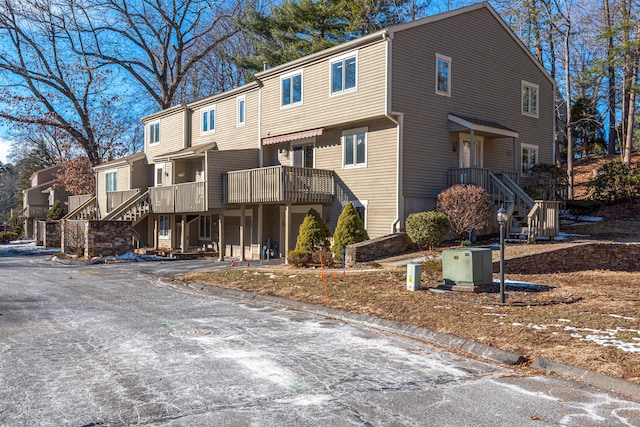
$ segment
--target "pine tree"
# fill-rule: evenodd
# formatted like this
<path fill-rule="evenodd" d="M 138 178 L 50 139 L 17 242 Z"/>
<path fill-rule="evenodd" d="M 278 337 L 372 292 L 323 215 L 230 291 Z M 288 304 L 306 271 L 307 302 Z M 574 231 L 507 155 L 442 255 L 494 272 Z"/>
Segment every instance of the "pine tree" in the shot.
<path fill-rule="evenodd" d="M 305 217 L 300 227 L 296 244 L 295 251 L 304 251 L 313 252 L 318 250 L 327 249 L 329 245 L 328 238 L 329 232 L 328 228 L 318 212 L 311 208 Z"/>
<path fill-rule="evenodd" d="M 342 245 L 348 246 L 347 245 L 360 242 L 369 239 L 368 234 L 364 226 L 364 222 L 351 202 L 348 202 L 338 219 L 336 228 L 334 234 L 334 243 L 331 249 L 334 255 L 335 259 L 342 259 Z"/>

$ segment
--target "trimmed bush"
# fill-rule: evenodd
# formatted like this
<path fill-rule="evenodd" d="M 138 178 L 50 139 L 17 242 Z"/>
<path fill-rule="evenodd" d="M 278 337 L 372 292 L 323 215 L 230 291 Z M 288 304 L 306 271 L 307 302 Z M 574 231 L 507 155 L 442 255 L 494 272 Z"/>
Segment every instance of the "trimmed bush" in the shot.
<path fill-rule="evenodd" d="M 329 246 L 328 235 L 329 237 L 329 230 L 325 223 L 318 213 L 312 207 L 308 212 L 299 228 L 295 251 L 304 251 L 313 252 L 319 250 L 327 249 Z"/>
<path fill-rule="evenodd" d="M 437 198 L 437 211 L 445 214 L 448 218 L 452 230 L 460 239 L 465 239 L 469 233 L 475 230 L 481 230 L 489 225 L 489 220 L 493 214 L 491 199 L 486 190 L 478 186 L 469 184 L 457 184 L 449 187 L 439 194 Z"/>
<path fill-rule="evenodd" d="M 432 250 L 432 248 L 442 242 L 450 230 L 450 224 L 447 216 L 441 213 L 433 211 L 429 211 L 410 214 L 407 218 L 406 223 L 406 230 L 407 234 L 416 245 L 421 249 L 427 249 Z"/>
<path fill-rule="evenodd" d="M 4 244 L 9 242 L 10 241 L 18 239 L 19 235 L 18 233 L 10 231 L 6 231 L 8 232 L 0 232 L 0 243 Z"/>
<path fill-rule="evenodd" d="M 288 253 L 287 259 L 288 263 L 296 267 L 308 267 L 313 261 L 312 252 L 304 250 L 293 250 Z"/>
<path fill-rule="evenodd" d="M 348 246 L 347 245 L 356 243 L 367 240 L 369 239 L 368 234 L 364 227 L 364 222 L 351 202 L 349 202 L 344 208 L 337 221 L 337 225 L 334 234 L 334 242 L 331 250 L 336 260 L 342 260 L 342 245 Z"/>
<path fill-rule="evenodd" d="M 532 184 L 525 187 L 525 190 L 532 199 L 537 200 L 558 200 L 558 189 L 567 185 L 568 183 L 567 173 L 565 169 L 552 164 L 541 164 L 533 165 L 530 172 Z"/>

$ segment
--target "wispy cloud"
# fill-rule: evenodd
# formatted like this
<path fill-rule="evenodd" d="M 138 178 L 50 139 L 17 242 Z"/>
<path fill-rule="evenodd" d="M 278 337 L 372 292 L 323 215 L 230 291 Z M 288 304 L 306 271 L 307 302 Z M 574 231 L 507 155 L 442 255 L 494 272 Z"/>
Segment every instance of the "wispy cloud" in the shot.
<path fill-rule="evenodd" d="M 7 163 L 11 147 L 9 140 L 4 139 L 0 137 L 0 161 L 3 163 Z"/>

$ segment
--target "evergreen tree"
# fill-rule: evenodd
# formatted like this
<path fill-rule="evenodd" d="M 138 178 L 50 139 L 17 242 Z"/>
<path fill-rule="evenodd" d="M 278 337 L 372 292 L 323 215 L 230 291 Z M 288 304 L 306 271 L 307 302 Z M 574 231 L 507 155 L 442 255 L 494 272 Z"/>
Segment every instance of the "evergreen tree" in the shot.
<path fill-rule="evenodd" d="M 334 256 L 338 260 L 342 258 L 342 245 L 348 246 L 347 245 L 360 242 L 369 239 L 367 232 L 364 226 L 364 222 L 351 202 L 348 202 L 338 219 L 336 228 L 334 234 L 334 243 L 331 249 Z"/>
<path fill-rule="evenodd" d="M 328 228 L 318 212 L 311 208 L 305 217 L 300 227 L 296 244 L 295 251 L 304 251 L 313 252 L 318 250 L 327 249 L 329 245 L 328 238 L 329 232 Z"/>

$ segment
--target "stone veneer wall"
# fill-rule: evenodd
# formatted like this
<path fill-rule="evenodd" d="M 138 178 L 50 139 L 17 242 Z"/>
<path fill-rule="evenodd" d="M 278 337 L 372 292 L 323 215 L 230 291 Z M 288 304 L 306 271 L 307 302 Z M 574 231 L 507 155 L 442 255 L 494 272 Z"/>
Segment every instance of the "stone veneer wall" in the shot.
<path fill-rule="evenodd" d="M 379 258 L 401 254 L 414 248 L 414 244 L 406 233 L 397 233 L 358 243 L 347 246 L 345 252 L 345 265 L 351 267 L 360 262 L 368 262 Z"/>
<path fill-rule="evenodd" d="M 88 224 L 85 245 L 85 257 L 122 255 L 133 250 L 133 232 L 130 221 L 117 221 L 89 220 Z"/>
<path fill-rule="evenodd" d="M 505 273 L 516 274 L 530 274 L 581 271 L 599 269 L 619 271 L 640 271 L 640 243 L 611 243 L 586 243 L 551 251 L 539 253 L 511 259 L 505 259 Z M 499 261 L 493 263 L 493 273 L 499 273 Z"/>
<path fill-rule="evenodd" d="M 61 225 L 60 221 L 44 221 L 44 227 L 43 246 L 45 249 L 56 248 L 61 248 Z"/>

